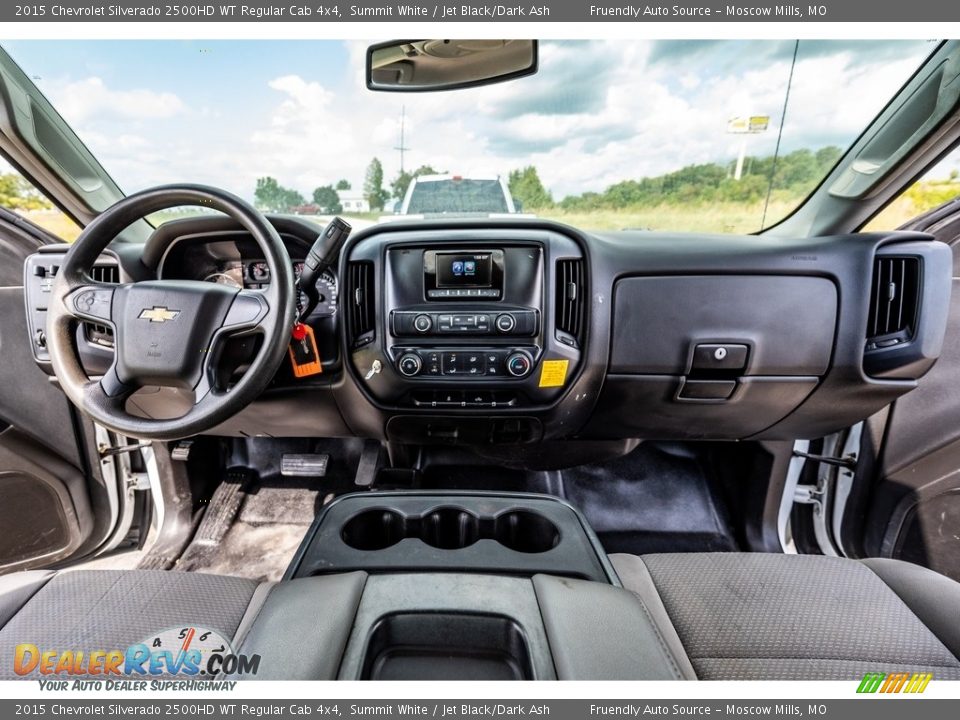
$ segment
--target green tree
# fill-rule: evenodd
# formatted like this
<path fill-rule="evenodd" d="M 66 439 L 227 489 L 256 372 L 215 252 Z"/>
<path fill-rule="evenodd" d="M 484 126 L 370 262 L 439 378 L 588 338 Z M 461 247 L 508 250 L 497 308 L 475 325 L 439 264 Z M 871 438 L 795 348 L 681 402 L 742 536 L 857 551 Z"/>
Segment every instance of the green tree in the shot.
<path fill-rule="evenodd" d="M 281 186 L 274 177 L 266 176 L 257 179 L 254 196 L 256 208 L 268 212 L 286 212 L 291 208 L 305 203 L 304 197 L 298 191 Z"/>
<path fill-rule="evenodd" d="M 334 214 L 342 212 L 342 207 L 336 190 L 330 185 L 324 185 L 316 188 L 313 192 L 312 197 L 313 203 L 317 205 L 324 214 Z"/>
<path fill-rule="evenodd" d="M 391 183 L 391 192 L 393 197 L 402 201 L 406 194 L 412 179 L 426 175 L 444 174 L 427 165 L 424 165 L 411 172 L 402 171 Z"/>
<path fill-rule="evenodd" d="M 44 197 L 23 178 L 15 173 L 0 174 L 0 207 L 15 210 L 39 210 L 53 208 L 52 204 Z"/>
<path fill-rule="evenodd" d="M 348 191 L 352 189 L 352 185 L 348 180 L 344 179 L 340 179 L 335 186 L 336 191 Z"/>
<path fill-rule="evenodd" d="M 766 197 L 771 181 L 774 190 L 801 197 L 809 193 L 835 164 L 842 154 L 841 148 L 826 146 L 815 151 L 800 149 L 776 158 L 772 156 L 746 158 L 744 176 L 738 181 L 733 179 L 733 163 L 707 163 L 687 166 L 659 176 L 624 180 L 609 186 L 601 193 L 589 192 L 576 196 L 567 196 L 559 203 L 563 209 L 581 211 L 604 209 L 649 209 L 661 206 L 693 205 L 715 203 L 747 203 L 761 201 Z M 515 196 L 524 191 L 521 181 L 522 171 L 515 171 L 511 176 L 511 190 Z"/>
<path fill-rule="evenodd" d="M 363 193 L 368 202 L 371 210 L 382 210 L 386 202 L 389 198 L 389 193 L 385 190 L 383 185 L 384 179 L 383 167 L 378 158 L 374 157 L 366 170 Z"/>
<path fill-rule="evenodd" d="M 508 178 L 508 187 L 515 201 L 521 202 L 524 208 L 536 209 L 553 207 L 553 200 L 551 194 L 546 190 L 541 181 L 535 167 L 531 165 L 521 169 L 510 171 Z"/>

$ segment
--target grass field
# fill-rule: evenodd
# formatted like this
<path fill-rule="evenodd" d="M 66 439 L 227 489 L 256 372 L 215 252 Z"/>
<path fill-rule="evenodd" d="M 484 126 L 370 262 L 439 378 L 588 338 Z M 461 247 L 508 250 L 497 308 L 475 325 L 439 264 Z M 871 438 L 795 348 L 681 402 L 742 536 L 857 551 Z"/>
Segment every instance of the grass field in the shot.
<path fill-rule="evenodd" d="M 919 215 L 960 196 L 960 183 L 955 179 L 942 181 L 921 181 L 915 184 L 888 206 L 865 226 L 864 230 L 893 230 Z"/>
<path fill-rule="evenodd" d="M 665 205 L 649 208 L 627 209 L 602 209 L 587 211 L 568 211 L 557 208 L 534 211 L 538 217 L 554 220 L 587 230 L 607 231 L 630 230 L 684 231 L 712 233 L 750 233 L 760 230 L 763 213 L 763 202 L 751 203 L 728 203 L 705 205 L 694 204 L 681 206 Z M 795 202 L 774 200 L 767 211 L 767 226 L 776 222 L 793 209 Z"/>
<path fill-rule="evenodd" d="M 50 210 L 23 211 L 22 213 L 25 217 L 37 225 L 52 233 L 66 242 L 73 242 L 81 231 L 80 227 L 61 211 L 54 209 Z"/>

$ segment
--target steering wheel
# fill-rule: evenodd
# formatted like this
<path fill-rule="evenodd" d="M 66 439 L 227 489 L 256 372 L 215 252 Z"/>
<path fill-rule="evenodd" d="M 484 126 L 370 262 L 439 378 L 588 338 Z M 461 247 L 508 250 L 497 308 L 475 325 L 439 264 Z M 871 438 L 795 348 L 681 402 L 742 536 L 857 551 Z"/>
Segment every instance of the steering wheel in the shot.
<path fill-rule="evenodd" d="M 264 216 L 240 198 L 219 189 L 198 185 L 168 185 L 142 191 L 123 199 L 102 213 L 84 230 L 67 253 L 54 282 L 48 307 L 47 332 L 49 354 L 55 373 L 66 395 L 80 410 L 105 427 L 131 437 L 158 440 L 174 440 L 202 433 L 233 416 L 263 392 L 285 356 L 295 315 L 295 284 L 291 261 L 279 235 Z M 224 212 L 247 230 L 258 244 L 270 269 L 271 283 L 262 290 L 249 290 L 195 280 L 152 280 L 118 285 L 95 282 L 90 274 L 94 264 L 116 235 L 131 223 L 157 211 L 181 206 L 199 206 Z M 175 387 L 194 391 L 194 404 L 183 416 L 173 419 L 147 419 L 130 414 L 126 409 L 126 399 L 145 385 Z M 110 325 L 114 334 L 114 361 L 101 379 L 89 379 L 78 359 L 76 324 L 81 320 Z M 216 371 L 218 358 L 228 337 L 261 334 L 262 346 L 239 381 L 228 389 L 221 387 Z"/>

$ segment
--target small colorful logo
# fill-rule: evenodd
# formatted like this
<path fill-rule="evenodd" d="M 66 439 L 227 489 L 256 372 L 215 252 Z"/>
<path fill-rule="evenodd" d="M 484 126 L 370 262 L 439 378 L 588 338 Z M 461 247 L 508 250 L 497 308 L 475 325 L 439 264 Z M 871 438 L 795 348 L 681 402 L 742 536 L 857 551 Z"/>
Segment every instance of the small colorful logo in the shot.
<path fill-rule="evenodd" d="M 916 694 L 923 693 L 933 676 L 929 673 L 910 673 L 906 672 L 892 673 L 882 673 L 876 672 L 865 674 L 856 692 L 865 694 L 882 693 L 890 694 L 895 693 L 905 693 Z"/>
<path fill-rule="evenodd" d="M 168 676 L 209 677 L 222 674 L 255 675 L 259 669 L 260 655 L 236 654 L 227 640 L 216 631 L 194 626 L 178 628 L 169 628 L 123 649 L 43 649 L 32 643 L 20 643 L 14 649 L 14 670 L 17 675 L 25 677 L 37 673 L 43 676 Z"/>

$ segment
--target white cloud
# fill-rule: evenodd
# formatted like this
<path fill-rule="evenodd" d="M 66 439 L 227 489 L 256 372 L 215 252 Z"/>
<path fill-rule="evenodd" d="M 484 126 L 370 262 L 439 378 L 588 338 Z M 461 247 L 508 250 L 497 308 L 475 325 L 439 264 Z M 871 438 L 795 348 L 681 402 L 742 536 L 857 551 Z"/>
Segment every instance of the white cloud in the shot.
<path fill-rule="evenodd" d="M 109 88 L 100 77 L 91 76 L 82 80 L 54 83 L 44 87 L 54 105 L 69 122 L 81 124 L 99 116 L 136 120 L 169 118 L 185 111 L 185 105 L 175 93 L 139 88 L 120 90 Z"/>

